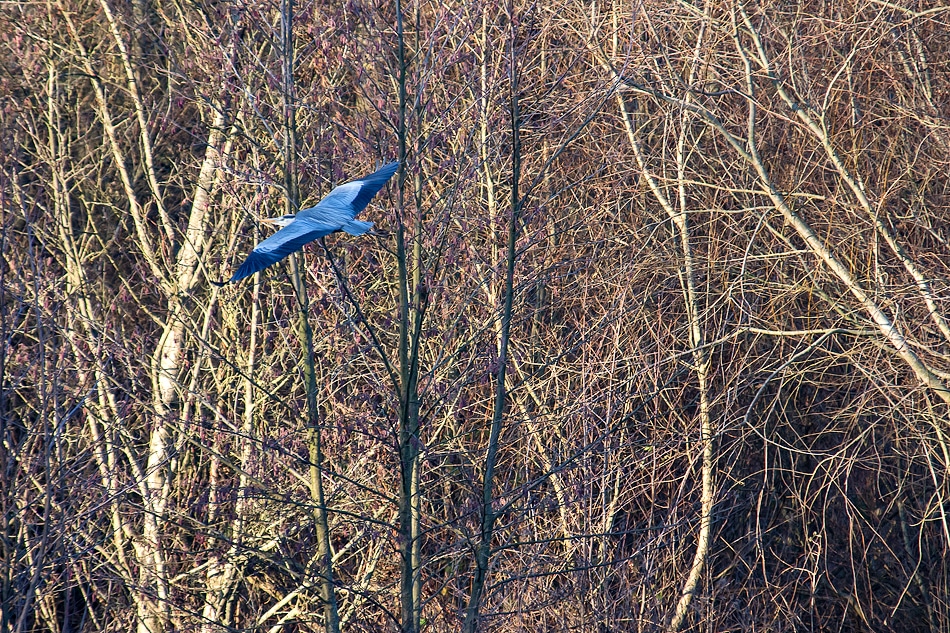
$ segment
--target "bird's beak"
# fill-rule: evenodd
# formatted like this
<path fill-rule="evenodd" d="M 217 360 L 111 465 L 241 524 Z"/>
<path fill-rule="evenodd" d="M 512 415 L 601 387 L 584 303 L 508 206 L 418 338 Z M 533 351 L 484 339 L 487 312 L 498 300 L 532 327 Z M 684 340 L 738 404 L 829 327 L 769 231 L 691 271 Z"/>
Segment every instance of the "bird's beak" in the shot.
<path fill-rule="evenodd" d="M 263 218 L 262 217 L 261 222 L 273 225 L 276 225 L 279 219 L 280 218 Z"/>

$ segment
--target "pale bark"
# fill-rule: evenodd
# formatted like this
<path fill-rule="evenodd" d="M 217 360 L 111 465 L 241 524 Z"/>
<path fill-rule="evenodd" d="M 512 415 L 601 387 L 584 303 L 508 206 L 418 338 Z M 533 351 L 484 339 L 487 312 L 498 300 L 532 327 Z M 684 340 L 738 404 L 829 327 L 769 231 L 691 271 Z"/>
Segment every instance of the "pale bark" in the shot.
<path fill-rule="evenodd" d="M 938 397 L 950 405 L 950 390 L 939 376 L 914 351 L 901 330 L 855 278 L 848 267 L 825 242 L 821 240 L 812 228 L 788 203 L 785 196 L 774 182 L 766 166 L 755 148 L 754 127 L 756 106 L 753 101 L 749 102 L 749 118 L 751 133 L 744 142 L 726 129 L 715 115 L 704 108 L 667 95 L 657 90 L 625 80 L 615 75 L 617 81 L 626 85 L 630 90 L 642 93 L 695 112 L 705 124 L 719 133 L 742 159 L 754 170 L 773 205 L 796 231 L 811 252 L 823 262 L 856 299 L 878 330 L 894 351 L 914 373 L 921 385 L 935 392 Z M 748 68 L 748 86 L 752 88 L 751 68 Z M 742 52 L 741 45 L 737 45 Z"/>
<path fill-rule="evenodd" d="M 112 113 L 97 73 L 68 12 L 60 4 L 60 9 L 78 51 L 80 63 L 86 68 L 94 90 L 98 112 L 129 206 L 139 247 L 155 278 L 167 295 L 166 318 L 162 333 L 151 357 L 154 413 L 144 467 L 129 463 L 138 476 L 144 509 L 141 533 L 133 539 L 139 573 L 132 592 L 138 615 L 137 620 L 139 633 L 161 633 L 171 619 L 170 590 L 163 534 L 172 476 L 169 454 L 175 412 L 179 401 L 179 378 L 185 353 L 185 338 L 189 307 L 185 302 L 196 282 L 195 274 L 204 244 L 210 196 L 220 160 L 219 149 L 223 140 L 224 112 L 216 109 L 193 198 L 184 241 L 172 265 L 161 266 L 157 247 L 146 226 L 143 206 L 134 191 L 125 153 L 117 136 Z M 103 1 L 102 6 L 117 44 L 136 113 L 148 180 L 170 244 L 175 236 L 161 198 L 161 192 L 155 173 L 145 111 L 129 55 L 108 4 Z M 100 467 L 107 473 L 109 460 L 115 461 L 106 450 L 100 453 Z M 118 511 L 113 509 L 114 522 L 122 523 Z M 106 475 L 106 485 L 113 489 L 116 485 Z M 117 527 L 114 538 L 125 532 Z M 93 433 L 101 437 L 103 433 L 94 427 Z M 119 552 L 125 549 L 117 542 Z"/>
<path fill-rule="evenodd" d="M 260 297 L 260 273 L 254 275 L 251 301 L 251 311 L 248 321 L 249 336 L 245 369 L 247 378 L 244 382 L 244 399 L 243 422 L 240 436 L 239 471 L 234 512 L 234 519 L 230 527 L 230 546 L 223 555 L 215 553 L 209 561 L 205 582 L 206 589 L 202 614 L 202 633 L 215 633 L 223 628 L 232 627 L 230 604 L 237 589 L 241 564 L 245 557 L 246 537 L 245 529 L 251 505 L 248 495 L 250 480 L 247 473 L 255 445 L 258 441 L 255 422 L 256 411 L 253 379 L 256 360 Z"/>
<path fill-rule="evenodd" d="M 770 60 L 758 31 L 753 25 L 741 2 L 739 8 L 748 33 L 754 43 L 758 63 L 769 78 L 778 95 L 805 127 L 821 144 L 830 162 L 841 179 L 846 184 L 873 225 L 876 232 L 882 237 L 901 264 L 914 280 L 919 292 L 927 307 L 929 316 L 946 342 L 950 343 L 950 326 L 940 311 L 933 293 L 930 282 L 904 248 L 893 232 L 881 218 L 881 210 L 882 200 L 872 205 L 866 186 L 847 166 L 839 154 L 823 121 L 819 122 L 810 114 L 808 107 L 796 100 L 788 91 L 773 71 Z M 856 48 L 851 55 L 858 53 Z"/>
<path fill-rule="evenodd" d="M 713 444 L 713 434 L 708 387 L 709 359 L 704 344 L 705 339 L 699 306 L 700 298 L 696 283 L 695 262 L 691 247 L 685 184 L 685 142 L 692 113 L 684 108 L 680 121 L 680 133 L 676 153 L 679 209 L 668 198 L 656 178 L 649 170 L 622 92 L 617 91 L 616 98 L 627 138 L 642 174 L 654 197 L 671 220 L 679 238 L 682 258 L 681 280 L 684 290 L 690 346 L 700 399 L 699 422 L 701 457 L 701 489 L 699 526 L 694 557 L 667 629 L 672 632 L 680 630 L 685 622 L 689 607 L 697 591 L 710 546 L 712 527 L 712 514 L 714 503 L 715 454 Z M 695 74 L 702 45 L 701 35 L 694 49 L 694 62 L 691 67 L 690 80 Z M 606 72 L 612 72 L 612 67 L 604 58 L 599 59 Z"/>
<path fill-rule="evenodd" d="M 163 193 L 157 179 L 154 162 L 152 144 L 144 104 L 140 93 L 132 59 L 107 0 L 100 0 L 100 5 L 107 20 L 112 35 L 118 49 L 121 62 L 126 75 L 127 85 L 133 104 L 138 124 L 138 128 L 144 162 L 144 171 L 152 193 L 151 197 L 158 211 L 165 236 L 169 243 L 176 243 L 176 230 L 169 216 L 163 200 Z"/>
<path fill-rule="evenodd" d="M 109 142 L 109 148 L 125 194 L 135 229 L 137 240 L 147 264 L 156 280 L 165 287 L 167 283 L 166 273 L 160 266 L 156 247 L 146 226 L 143 207 L 135 193 L 131 175 L 126 166 L 126 157 L 117 136 L 116 129 L 105 92 L 97 71 L 68 11 L 60 2 L 58 6 L 73 40 L 79 52 L 79 61 L 88 75 L 94 91 L 98 115 Z"/>

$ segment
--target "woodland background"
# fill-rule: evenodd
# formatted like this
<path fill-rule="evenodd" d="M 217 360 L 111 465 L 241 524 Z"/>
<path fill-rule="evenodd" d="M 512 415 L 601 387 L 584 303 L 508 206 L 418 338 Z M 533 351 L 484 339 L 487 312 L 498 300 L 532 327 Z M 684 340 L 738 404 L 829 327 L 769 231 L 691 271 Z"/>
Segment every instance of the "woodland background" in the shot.
<path fill-rule="evenodd" d="M 677 631 L 949 631 L 950 299 L 950 6 L 936 2 L 472 1 L 49 0 L 0 3 L 0 375 L 0 631 Z M 216 289 L 264 235 L 257 220 L 315 201 L 335 186 L 396 158 L 403 168 L 360 217 L 377 222 L 372 236 L 333 236 L 242 284 Z"/>

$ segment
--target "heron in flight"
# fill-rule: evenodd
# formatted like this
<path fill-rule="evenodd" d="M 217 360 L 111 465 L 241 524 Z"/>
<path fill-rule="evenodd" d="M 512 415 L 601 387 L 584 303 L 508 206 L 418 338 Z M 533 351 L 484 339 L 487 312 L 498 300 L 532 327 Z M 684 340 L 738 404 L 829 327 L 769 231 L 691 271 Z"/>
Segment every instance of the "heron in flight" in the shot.
<path fill-rule="evenodd" d="M 383 166 L 370 175 L 338 186 L 314 206 L 298 212 L 262 221 L 281 227 L 279 231 L 258 244 L 229 280 L 225 282 L 212 282 L 220 286 L 239 281 L 278 262 L 312 241 L 338 231 L 342 231 L 355 236 L 363 234 L 373 226 L 372 222 L 355 220 L 355 216 L 362 211 L 393 175 L 400 164 L 396 161 Z"/>

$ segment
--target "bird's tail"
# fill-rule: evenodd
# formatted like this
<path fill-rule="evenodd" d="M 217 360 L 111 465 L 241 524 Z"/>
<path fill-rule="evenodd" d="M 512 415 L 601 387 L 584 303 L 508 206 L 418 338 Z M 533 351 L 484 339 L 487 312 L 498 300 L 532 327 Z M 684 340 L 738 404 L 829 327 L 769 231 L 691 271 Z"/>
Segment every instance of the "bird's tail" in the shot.
<path fill-rule="evenodd" d="M 349 234 L 356 236 L 363 234 L 372 228 L 373 222 L 355 220 L 351 220 L 342 226 L 342 230 Z"/>

